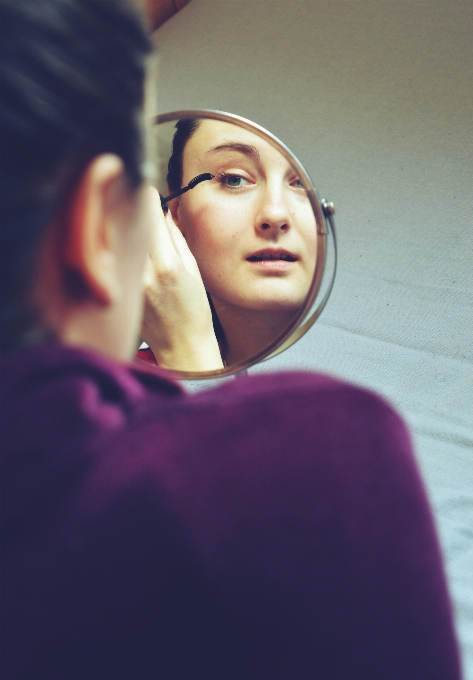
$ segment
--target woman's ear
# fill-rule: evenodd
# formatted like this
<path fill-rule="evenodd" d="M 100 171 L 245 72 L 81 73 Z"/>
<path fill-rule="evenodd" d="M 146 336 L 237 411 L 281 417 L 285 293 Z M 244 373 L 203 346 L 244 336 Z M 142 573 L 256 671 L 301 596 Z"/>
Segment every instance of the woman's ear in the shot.
<path fill-rule="evenodd" d="M 68 207 L 68 227 L 65 237 L 63 259 L 66 269 L 66 277 L 74 281 L 75 294 L 106 307 L 111 305 L 121 295 L 121 286 L 117 247 L 122 225 L 123 202 L 125 181 L 123 161 L 117 156 L 112 154 L 103 154 L 93 159 L 87 167 Z"/>

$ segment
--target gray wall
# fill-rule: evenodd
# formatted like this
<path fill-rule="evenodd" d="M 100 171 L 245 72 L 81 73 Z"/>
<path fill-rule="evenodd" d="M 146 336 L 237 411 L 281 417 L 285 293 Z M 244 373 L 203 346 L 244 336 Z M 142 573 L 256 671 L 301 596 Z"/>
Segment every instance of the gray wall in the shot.
<path fill-rule="evenodd" d="M 189 108 L 213 108 L 243 115 L 267 127 L 291 148 L 305 165 L 320 194 L 336 202 L 339 243 L 339 272 L 331 300 L 319 321 L 297 345 L 278 357 L 255 368 L 251 372 L 289 368 L 321 370 L 382 392 L 401 412 L 409 423 L 439 526 L 465 660 L 466 677 L 473 679 L 473 114 L 473 3 L 454 0 L 282 0 L 194 0 L 157 32 L 160 55 L 159 80 L 159 112 Z"/>

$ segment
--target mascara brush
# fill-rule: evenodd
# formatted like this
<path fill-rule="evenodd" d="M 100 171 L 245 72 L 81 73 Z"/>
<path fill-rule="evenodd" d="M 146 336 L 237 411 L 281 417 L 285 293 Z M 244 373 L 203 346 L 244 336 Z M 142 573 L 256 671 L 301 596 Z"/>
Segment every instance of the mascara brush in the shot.
<path fill-rule="evenodd" d="M 167 203 L 171 200 L 179 196 L 192 189 L 200 183 L 204 181 L 210 180 L 214 178 L 214 175 L 210 173 L 204 173 L 197 176 L 190 181 L 186 186 L 175 192 L 165 197 L 160 195 L 161 202 L 162 208 L 164 213 L 167 213 L 168 209 Z"/>

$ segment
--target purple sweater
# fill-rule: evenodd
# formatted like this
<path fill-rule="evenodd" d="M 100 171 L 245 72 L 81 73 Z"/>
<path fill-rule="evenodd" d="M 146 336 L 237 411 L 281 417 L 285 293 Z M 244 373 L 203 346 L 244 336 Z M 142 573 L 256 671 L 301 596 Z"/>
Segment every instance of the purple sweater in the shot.
<path fill-rule="evenodd" d="M 237 379 L 196 395 L 188 395 L 162 371 L 118 364 L 89 352 L 56 344 L 11 353 L 1 359 L 2 579 L 3 678 L 81 680 L 117 678 L 210 679 L 456 680 L 460 675 L 450 604 L 434 525 L 405 426 L 391 407 L 374 394 L 329 377 L 307 373 L 269 374 Z"/>

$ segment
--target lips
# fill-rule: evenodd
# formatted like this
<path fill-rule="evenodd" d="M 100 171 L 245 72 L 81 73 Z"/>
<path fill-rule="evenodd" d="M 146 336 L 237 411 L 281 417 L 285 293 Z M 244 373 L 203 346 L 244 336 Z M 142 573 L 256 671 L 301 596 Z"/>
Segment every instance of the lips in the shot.
<path fill-rule="evenodd" d="M 278 249 L 266 249 L 253 253 L 245 259 L 250 262 L 275 261 L 279 261 L 294 262 L 299 258 L 292 253 L 286 250 Z"/>

